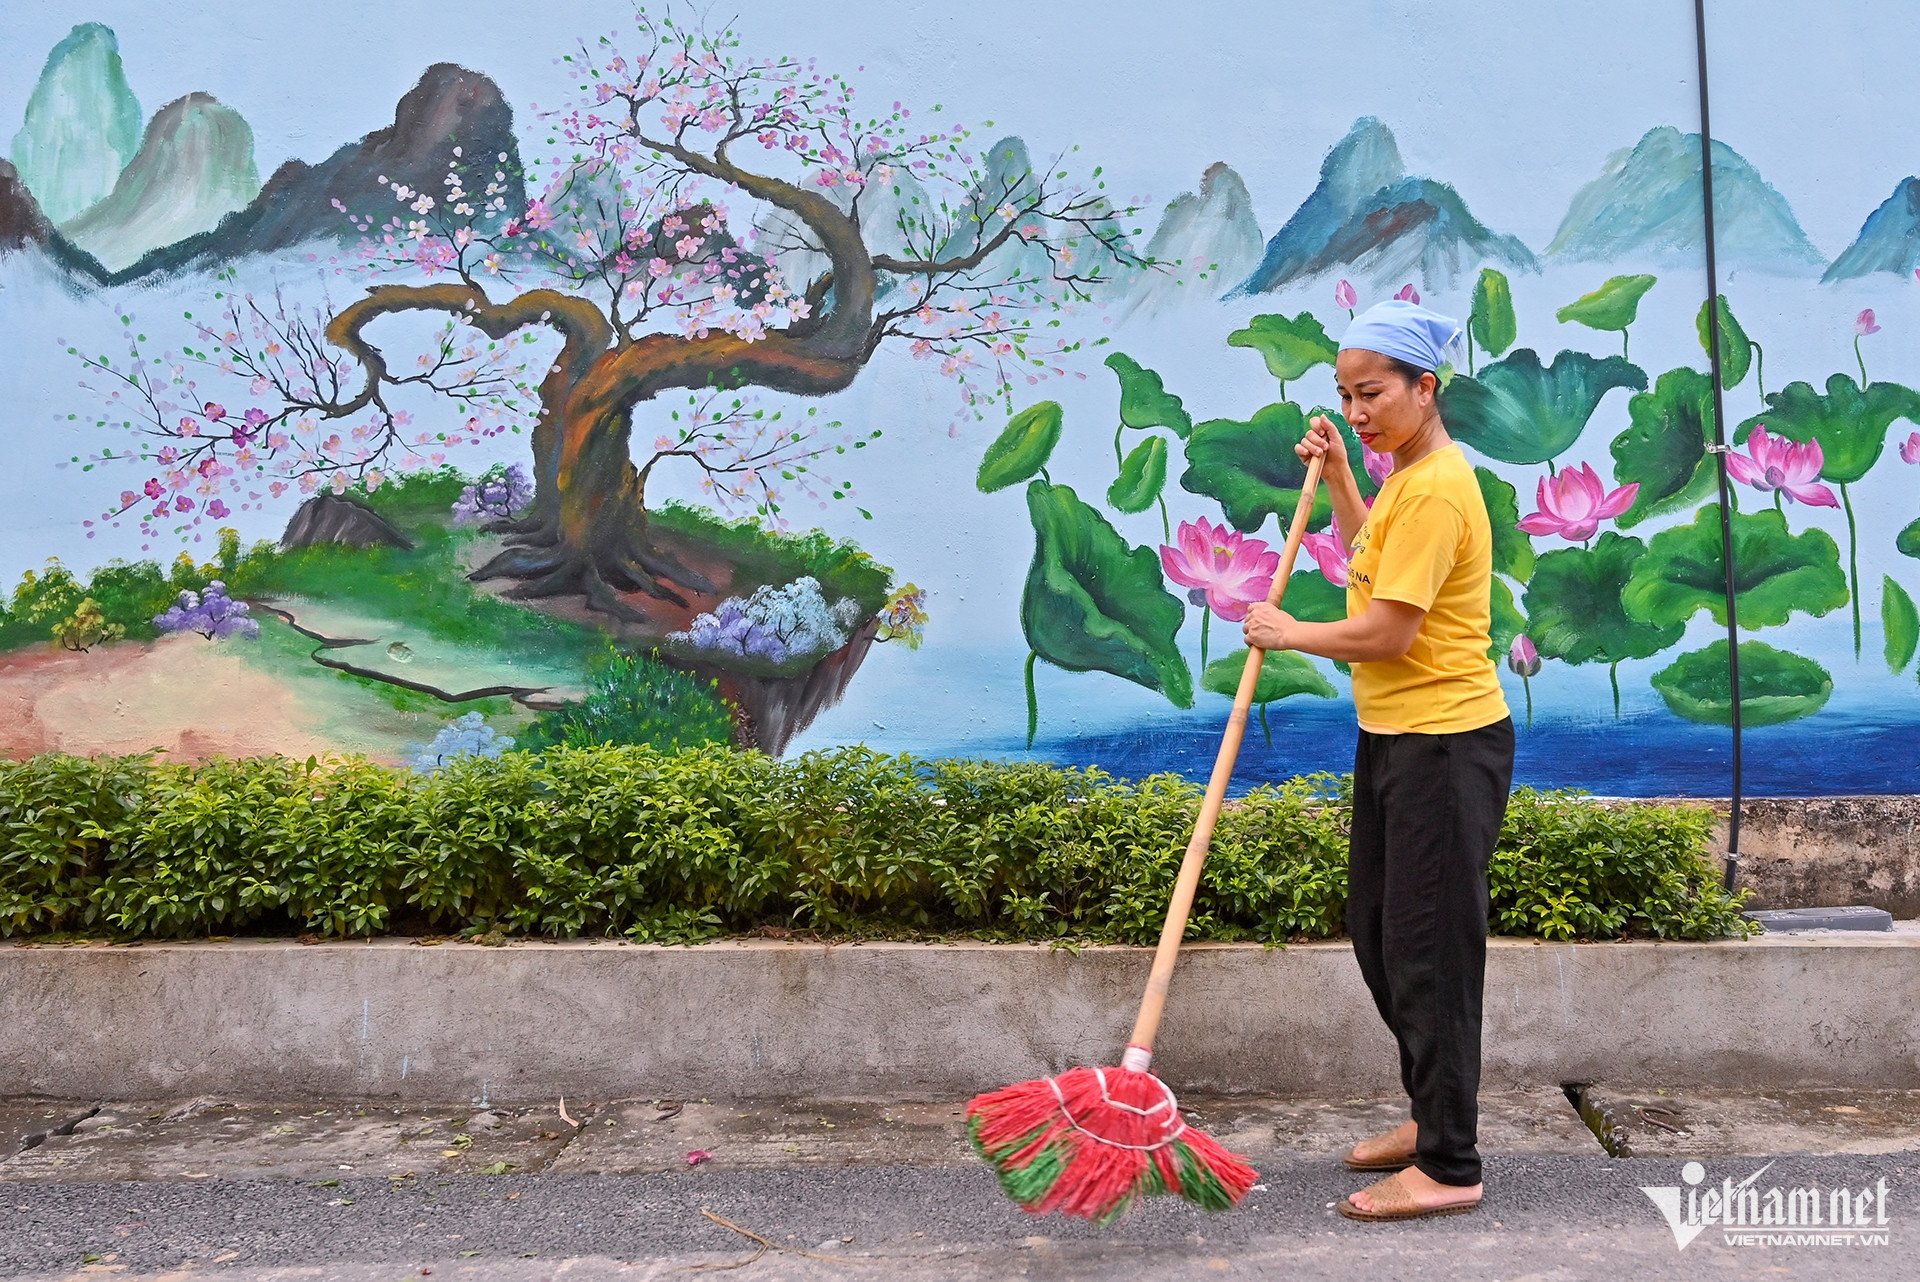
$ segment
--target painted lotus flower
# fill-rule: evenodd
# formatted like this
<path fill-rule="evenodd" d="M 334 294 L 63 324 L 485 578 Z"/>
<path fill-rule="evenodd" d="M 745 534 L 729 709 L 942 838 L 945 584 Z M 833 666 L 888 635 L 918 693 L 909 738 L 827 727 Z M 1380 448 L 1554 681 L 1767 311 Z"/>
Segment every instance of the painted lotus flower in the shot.
<path fill-rule="evenodd" d="M 1334 296 L 1336 306 L 1350 311 L 1356 307 L 1357 301 L 1357 296 L 1354 288 L 1350 281 L 1342 278 L 1335 287 Z"/>
<path fill-rule="evenodd" d="M 1252 604 L 1268 599 L 1281 558 L 1263 541 L 1245 536 L 1223 524 L 1215 526 L 1205 518 L 1179 524 L 1175 545 L 1161 545 L 1160 554 L 1162 566 L 1170 580 L 1189 589 L 1189 599 L 1196 605 L 1203 604 L 1227 621 L 1244 621 Z"/>
<path fill-rule="evenodd" d="M 1536 499 L 1537 510 L 1518 521 L 1518 528 L 1530 534 L 1541 535 L 1556 534 L 1573 542 L 1582 542 L 1592 537 L 1602 521 L 1616 517 L 1631 506 L 1638 492 L 1639 483 L 1631 483 L 1609 492 L 1588 463 L 1540 479 Z"/>
<path fill-rule="evenodd" d="M 1831 488 L 1817 481 L 1825 460 L 1818 440 L 1801 443 L 1769 433 L 1763 425 L 1756 425 L 1747 444 L 1747 454 L 1729 453 L 1726 458 L 1729 473 L 1739 482 L 1763 492 L 1772 492 L 1810 506 L 1839 507 L 1839 501 Z"/>
<path fill-rule="evenodd" d="M 1398 300 L 1419 304 L 1421 300 L 1418 292 L 1413 284 L 1409 282 L 1393 296 Z"/>
<path fill-rule="evenodd" d="M 1880 332 L 1880 327 L 1877 323 L 1875 313 L 1872 308 L 1867 308 L 1858 313 L 1855 322 L 1855 328 L 1856 336 L 1865 336 Z"/>
<path fill-rule="evenodd" d="M 1312 558 L 1323 577 L 1334 586 L 1345 588 L 1349 582 L 1348 559 L 1336 533 L 1332 531 L 1305 534 L 1301 546 Z"/>
<path fill-rule="evenodd" d="M 1903 461 L 1910 464 L 1920 464 L 1920 432 L 1913 432 L 1899 447 L 1898 452 Z"/>
<path fill-rule="evenodd" d="M 1523 634 L 1514 639 L 1506 660 L 1509 669 L 1524 678 L 1529 678 L 1538 674 L 1542 666 L 1542 662 L 1536 646 L 1528 637 Z"/>
<path fill-rule="evenodd" d="M 1376 453 L 1363 445 L 1362 450 L 1364 467 L 1367 473 L 1376 486 L 1382 485 L 1393 470 L 1394 462 L 1391 453 Z"/>

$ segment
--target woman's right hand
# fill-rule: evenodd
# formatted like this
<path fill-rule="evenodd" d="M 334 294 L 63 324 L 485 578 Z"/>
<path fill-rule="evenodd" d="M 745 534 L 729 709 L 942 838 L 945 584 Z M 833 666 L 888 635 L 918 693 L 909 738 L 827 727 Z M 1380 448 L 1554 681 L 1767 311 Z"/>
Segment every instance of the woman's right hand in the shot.
<path fill-rule="evenodd" d="M 1336 424 L 1325 415 L 1315 415 L 1310 422 L 1308 430 L 1301 442 L 1295 446 L 1296 455 L 1305 463 L 1318 456 L 1324 459 L 1323 470 L 1330 472 L 1350 472 L 1351 468 L 1345 443 Z"/>

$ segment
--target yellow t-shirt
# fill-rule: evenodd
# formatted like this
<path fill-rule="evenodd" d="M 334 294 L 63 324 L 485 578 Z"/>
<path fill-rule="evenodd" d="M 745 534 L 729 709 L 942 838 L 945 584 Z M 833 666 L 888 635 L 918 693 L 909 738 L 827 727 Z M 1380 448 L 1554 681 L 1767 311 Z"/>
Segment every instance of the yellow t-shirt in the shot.
<path fill-rule="evenodd" d="M 1489 518 L 1473 470 L 1457 444 L 1450 444 L 1388 477 L 1352 545 L 1347 600 L 1348 617 L 1359 616 L 1374 597 L 1407 603 L 1427 611 L 1409 651 L 1399 659 L 1353 663 L 1352 687 L 1360 728 L 1375 733 L 1457 734 L 1493 724 L 1510 715 L 1489 653 L 1492 538 Z"/>

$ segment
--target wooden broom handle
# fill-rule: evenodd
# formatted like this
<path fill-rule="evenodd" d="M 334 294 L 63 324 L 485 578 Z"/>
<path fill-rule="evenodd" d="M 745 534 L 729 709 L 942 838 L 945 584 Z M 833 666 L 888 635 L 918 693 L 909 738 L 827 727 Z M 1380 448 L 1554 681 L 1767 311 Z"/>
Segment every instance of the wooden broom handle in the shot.
<path fill-rule="evenodd" d="M 1264 658 L 1264 650 L 1250 648 L 1202 805 L 1175 883 L 1167 917 L 1156 950 L 1141 1008 L 1122 1065 L 1145 1072 L 1165 1006 L 1168 989 L 1212 837 L 1240 749 Z M 1309 464 L 1267 603 L 1278 607 L 1282 600 L 1304 537 L 1325 459 L 1316 455 Z"/>

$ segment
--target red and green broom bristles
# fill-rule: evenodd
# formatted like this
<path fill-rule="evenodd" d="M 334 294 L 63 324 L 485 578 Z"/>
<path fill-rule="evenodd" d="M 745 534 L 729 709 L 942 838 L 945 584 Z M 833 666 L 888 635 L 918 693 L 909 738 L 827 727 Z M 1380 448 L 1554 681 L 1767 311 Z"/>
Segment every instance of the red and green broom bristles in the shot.
<path fill-rule="evenodd" d="M 1002 1189 L 1025 1210 L 1039 1214 L 1058 1212 L 1107 1224 L 1117 1219 L 1143 1196 L 1176 1194 L 1210 1211 L 1229 1210 L 1245 1196 L 1257 1179 L 1256 1171 L 1213 1139 L 1185 1123 L 1171 1091 L 1152 1074 L 1119 1068 L 1074 1068 L 1058 1077 L 1022 1083 L 976 1097 L 968 1105 L 969 1135 L 977 1151 L 995 1167 Z"/>

